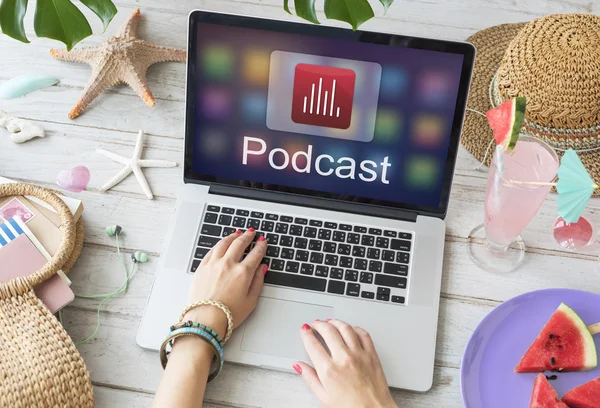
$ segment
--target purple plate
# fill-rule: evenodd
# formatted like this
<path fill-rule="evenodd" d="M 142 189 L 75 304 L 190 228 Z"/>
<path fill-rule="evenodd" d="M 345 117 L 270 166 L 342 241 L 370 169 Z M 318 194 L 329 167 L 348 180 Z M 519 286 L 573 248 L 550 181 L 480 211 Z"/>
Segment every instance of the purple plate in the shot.
<path fill-rule="evenodd" d="M 523 355 L 534 340 L 557 307 L 563 302 L 572 308 L 582 319 L 588 325 L 600 322 L 600 296 L 589 292 L 567 289 L 550 289 L 526 293 L 509 300 L 497 307 L 484 318 L 473 333 L 467 345 L 461 364 L 461 384 L 462 398 L 465 408 L 482 408 L 529 407 L 535 374 L 518 374 L 513 371 Z M 586 382 L 600 376 L 600 367 L 589 372 L 567 373 L 555 373 L 559 378 L 551 382 L 561 397 L 569 390 Z M 597 347 L 600 351 L 600 335 L 594 336 Z"/>

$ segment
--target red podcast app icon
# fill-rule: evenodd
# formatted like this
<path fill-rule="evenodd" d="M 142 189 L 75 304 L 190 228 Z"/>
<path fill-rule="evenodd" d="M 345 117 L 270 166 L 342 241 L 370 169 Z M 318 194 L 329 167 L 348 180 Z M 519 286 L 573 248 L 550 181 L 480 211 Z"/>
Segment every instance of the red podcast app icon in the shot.
<path fill-rule="evenodd" d="M 292 121 L 296 123 L 342 129 L 348 129 L 351 123 L 352 109 L 356 76 L 355 72 L 349 69 L 307 64 L 297 64 L 295 70 L 292 103 Z"/>

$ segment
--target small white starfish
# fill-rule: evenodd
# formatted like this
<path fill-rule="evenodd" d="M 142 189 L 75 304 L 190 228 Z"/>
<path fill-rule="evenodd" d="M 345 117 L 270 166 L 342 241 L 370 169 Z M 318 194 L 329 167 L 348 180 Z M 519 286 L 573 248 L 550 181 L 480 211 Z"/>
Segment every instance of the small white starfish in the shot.
<path fill-rule="evenodd" d="M 135 147 L 133 157 L 127 158 L 109 151 L 102 149 L 97 149 L 97 152 L 125 166 L 121 171 L 99 189 L 100 192 L 104 192 L 111 188 L 122 181 L 133 172 L 148 199 L 153 199 L 153 194 L 141 169 L 150 167 L 167 168 L 176 167 L 177 163 L 164 160 L 151 160 L 141 159 L 143 145 L 144 133 L 140 129 Z"/>

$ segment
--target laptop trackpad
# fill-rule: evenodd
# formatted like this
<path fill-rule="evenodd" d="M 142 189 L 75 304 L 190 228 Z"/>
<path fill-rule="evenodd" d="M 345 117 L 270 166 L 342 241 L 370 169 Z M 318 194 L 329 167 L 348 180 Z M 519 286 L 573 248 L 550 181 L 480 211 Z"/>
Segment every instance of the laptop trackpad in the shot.
<path fill-rule="evenodd" d="M 329 307 L 262 297 L 259 301 L 255 311 L 247 320 L 241 345 L 241 350 L 252 352 L 289 358 L 303 358 L 306 354 L 300 336 L 300 327 L 305 323 L 309 324 L 318 319 L 322 320 L 333 316 L 333 308 Z"/>

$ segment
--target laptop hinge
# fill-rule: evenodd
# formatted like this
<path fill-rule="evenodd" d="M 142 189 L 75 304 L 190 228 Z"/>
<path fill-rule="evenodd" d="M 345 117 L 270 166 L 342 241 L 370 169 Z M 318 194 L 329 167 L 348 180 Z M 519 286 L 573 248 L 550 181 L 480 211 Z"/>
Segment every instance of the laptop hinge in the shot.
<path fill-rule="evenodd" d="M 309 197 L 292 193 L 262 190 L 244 187 L 222 185 L 218 184 L 212 184 L 209 189 L 210 194 L 222 195 L 262 201 L 266 201 L 291 205 L 316 208 L 378 217 L 394 219 L 411 222 L 416 222 L 418 213 L 412 211 L 359 203 L 336 200 L 319 197 Z"/>

